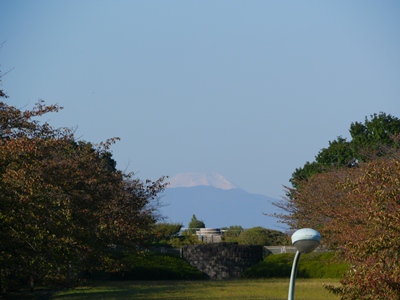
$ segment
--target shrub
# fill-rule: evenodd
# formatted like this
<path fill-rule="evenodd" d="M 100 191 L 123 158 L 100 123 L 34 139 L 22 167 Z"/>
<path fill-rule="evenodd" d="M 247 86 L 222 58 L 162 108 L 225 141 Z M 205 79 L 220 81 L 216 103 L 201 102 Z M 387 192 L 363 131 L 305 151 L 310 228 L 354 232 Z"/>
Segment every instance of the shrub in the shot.
<path fill-rule="evenodd" d="M 121 258 L 117 260 L 117 265 L 121 266 L 118 270 L 98 271 L 92 274 L 92 279 L 111 280 L 190 280 L 205 279 L 206 275 L 198 270 L 176 255 L 161 253 L 147 252 L 142 254 L 126 254 Z"/>
<path fill-rule="evenodd" d="M 242 226 L 238 225 L 232 225 L 228 228 L 229 227 L 223 227 L 222 230 L 223 231 L 222 240 L 224 242 L 239 242 L 239 236 L 243 231 L 244 230 Z"/>
<path fill-rule="evenodd" d="M 156 245 L 168 246 L 169 245 L 169 241 L 175 237 L 178 236 L 180 231 L 183 226 L 181 223 L 166 223 L 160 222 L 162 223 L 157 223 L 153 225 L 153 227 L 151 231 L 151 241 L 153 246 Z"/>
<path fill-rule="evenodd" d="M 268 229 L 261 227 L 252 227 L 254 228 L 247 229 L 240 233 L 238 240 L 240 244 L 249 244 L 266 246 L 267 245 L 284 245 L 288 243 L 287 236 L 283 233 L 279 231 L 275 230 Z"/>
<path fill-rule="evenodd" d="M 313 253 L 300 256 L 297 277 L 302 278 L 341 278 L 344 273 L 348 270 L 348 265 L 341 261 L 337 261 L 333 252 L 328 252 L 324 253 Z M 285 254 L 269 255 L 263 261 L 249 268 L 242 274 L 242 278 L 267 278 L 278 277 L 289 278 L 290 276 L 292 266 L 294 257 L 294 253 L 283 253 Z"/>
<path fill-rule="evenodd" d="M 285 254 L 270 255 L 266 257 L 263 261 L 247 269 L 242 273 L 241 278 L 260 278 L 289 277 L 291 270 L 291 265 L 293 261 L 294 256 L 290 253 L 283 253 Z"/>
<path fill-rule="evenodd" d="M 342 261 L 338 261 L 335 257 L 335 252 L 315 253 L 316 252 L 306 255 L 302 255 L 299 263 L 298 276 L 305 278 L 341 278 L 342 276 L 349 268 L 348 264 Z"/>

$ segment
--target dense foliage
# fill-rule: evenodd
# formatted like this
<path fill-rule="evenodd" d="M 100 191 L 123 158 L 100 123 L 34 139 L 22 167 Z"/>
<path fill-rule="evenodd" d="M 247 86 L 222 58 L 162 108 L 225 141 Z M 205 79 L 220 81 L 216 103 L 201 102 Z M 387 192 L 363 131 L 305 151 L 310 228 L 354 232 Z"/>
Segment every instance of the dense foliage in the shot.
<path fill-rule="evenodd" d="M 152 235 L 150 240 L 152 245 L 154 246 L 158 245 L 163 246 L 170 246 L 172 240 L 179 236 L 180 231 L 183 226 L 183 224 L 179 223 L 173 223 L 159 222 L 152 227 L 151 232 Z"/>
<path fill-rule="evenodd" d="M 276 230 L 268 229 L 261 227 L 253 227 L 242 231 L 238 237 L 238 241 L 240 244 L 259 245 L 265 246 L 270 245 L 270 246 L 275 245 L 287 245 L 289 241 L 287 235 L 281 232 Z"/>
<path fill-rule="evenodd" d="M 120 267 L 116 270 L 95 270 L 89 277 L 93 279 L 112 280 L 194 280 L 207 278 L 206 275 L 194 267 L 178 256 L 170 254 L 151 252 L 145 252 L 147 253 L 132 254 L 120 253 L 118 258 L 114 259 L 119 262 Z"/>
<path fill-rule="evenodd" d="M 244 230 L 242 226 L 238 225 L 232 225 L 230 226 L 221 228 L 222 232 L 223 232 L 222 237 L 222 241 L 227 242 L 239 242 L 239 237 L 240 235 L 243 231 Z"/>
<path fill-rule="evenodd" d="M 72 132 L 68 129 L 54 129 L 48 123 L 40 124 L 38 117 L 50 112 L 55 112 L 62 108 L 56 105 L 47 105 L 41 100 L 33 109 L 24 111 L 0 101 L 0 254 L 1 284 L 3 289 L 7 288 L 11 277 L 24 278 L 31 276 L 43 281 L 54 283 L 65 283 L 75 281 L 83 270 L 90 270 L 95 265 L 102 265 L 108 263 L 105 254 L 112 244 L 136 250 L 148 237 L 149 229 L 157 220 L 155 201 L 158 193 L 164 189 L 163 177 L 156 181 L 134 179 L 132 175 L 117 171 L 109 149 L 114 140 L 103 143 L 96 147 L 85 141 L 77 142 Z"/>
<path fill-rule="evenodd" d="M 398 148 L 399 144 L 396 140 L 393 140 L 392 136 L 400 132 L 400 119 L 389 114 L 382 113 L 371 115 L 369 119 L 366 117 L 364 123 L 358 122 L 351 123 L 349 131 L 351 138 L 350 142 L 340 136 L 335 140 L 329 142 L 329 147 L 321 149 L 315 158 L 315 162 L 306 162 L 304 166 L 296 169 L 290 180 L 294 188 L 298 188 L 300 184 L 309 179 L 312 175 L 329 171 L 335 168 L 342 167 L 352 167 L 356 166 L 358 162 L 363 162 L 367 161 L 372 157 L 383 155 L 381 151 L 382 146 L 393 148 Z"/>
<path fill-rule="evenodd" d="M 396 155 L 378 159 L 361 166 L 357 172 L 352 172 L 337 182 L 336 191 L 343 193 L 340 198 L 340 206 L 332 207 L 329 213 L 329 219 L 321 230 L 330 236 L 329 240 L 341 251 L 343 256 L 353 267 L 346 277 L 341 288 L 334 290 L 343 295 L 343 299 L 357 299 L 365 297 L 372 299 L 400 299 L 400 253 L 399 249 L 400 235 L 400 151 Z M 326 208 L 323 214 L 327 215 Z"/>
<path fill-rule="evenodd" d="M 200 228 L 205 228 L 205 224 L 204 221 L 197 219 L 197 218 L 193 213 L 193 215 L 190 222 L 189 221 L 188 227 L 190 232 L 195 233 L 196 230 Z"/>
<path fill-rule="evenodd" d="M 400 155 L 399 144 L 400 120 L 389 115 L 382 114 L 373 116 L 371 120 L 366 120 L 366 124 L 354 123 L 351 128 L 353 141 L 346 146 L 347 141 L 341 140 L 333 146 L 320 152 L 318 159 L 329 163 L 328 157 L 332 157 L 335 149 L 346 149 L 335 153 L 338 157 L 350 149 L 355 160 L 353 164 L 337 164 L 325 165 L 317 171 L 302 178 L 298 178 L 293 188 L 287 188 L 287 197 L 278 205 L 290 213 L 280 217 L 293 228 L 311 227 L 316 229 L 322 234 L 324 245 L 337 251 L 352 267 L 346 274 L 340 288 L 330 288 L 335 292 L 341 295 L 342 299 L 400 299 L 400 265 L 399 261 L 400 227 Z M 321 166 L 320 161 L 306 166 L 311 170 Z"/>
<path fill-rule="evenodd" d="M 334 252 L 316 253 L 315 252 L 310 254 L 300 256 L 300 258 L 297 277 L 302 278 L 342 278 L 342 276 L 349 268 L 348 264 L 342 261 L 336 260 Z M 261 262 L 249 268 L 242 274 L 241 278 L 289 278 L 290 276 L 294 257 L 294 253 L 284 253 L 286 254 L 269 255 Z"/>

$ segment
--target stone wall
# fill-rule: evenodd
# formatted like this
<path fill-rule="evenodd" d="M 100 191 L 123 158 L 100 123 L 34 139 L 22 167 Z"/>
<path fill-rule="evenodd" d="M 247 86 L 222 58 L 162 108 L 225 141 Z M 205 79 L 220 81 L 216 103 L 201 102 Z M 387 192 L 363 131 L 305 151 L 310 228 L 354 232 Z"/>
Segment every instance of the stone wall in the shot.
<path fill-rule="evenodd" d="M 211 243 L 213 244 L 191 245 L 187 245 L 183 247 L 181 253 L 182 257 L 192 265 L 209 276 L 212 279 L 232 279 L 239 278 L 242 272 L 249 267 L 263 260 L 263 247 L 258 245 L 239 245 L 236 243 Z"/>

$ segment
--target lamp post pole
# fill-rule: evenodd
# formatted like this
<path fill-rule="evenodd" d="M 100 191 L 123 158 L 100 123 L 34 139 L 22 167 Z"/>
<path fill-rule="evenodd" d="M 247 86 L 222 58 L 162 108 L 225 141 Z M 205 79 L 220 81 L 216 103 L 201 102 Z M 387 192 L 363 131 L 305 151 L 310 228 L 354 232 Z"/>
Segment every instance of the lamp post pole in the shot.
<path fill-rule="evenodd" d="M 293 263 L 291 273 L 289 289 L 289 293 L 288 300 L 294 300 L 294 294 L 296 277 L 297 275 L 298 263 L 301 253 L 298 251 L 296 251 L 296 254 Z"/>
<path fill-rule="evenodd" d="M 295 247 L 297 251 L 293 263 L 291 273 L 289 288 L 288 296 L 288 300 L 294 300 L 295 283 L 297 274 L 298 263 L 301 253 L 309 253 L 316 249 L 320 243 L 321 237 L 318 231 L 309 228 L 305 228 L 296 231 L 291 237 L 292 243 Z"/>

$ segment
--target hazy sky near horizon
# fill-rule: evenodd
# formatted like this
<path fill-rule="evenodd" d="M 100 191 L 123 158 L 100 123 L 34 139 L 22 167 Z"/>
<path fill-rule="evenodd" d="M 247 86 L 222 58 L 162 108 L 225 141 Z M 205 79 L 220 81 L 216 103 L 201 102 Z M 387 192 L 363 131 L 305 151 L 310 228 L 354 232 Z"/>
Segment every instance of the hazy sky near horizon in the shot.
<path fill-rule="evenodd" d="M 5 42 L 0 50 L 0 71 L 9 73 L 2 77 L 2 87 L 10 96 L 6 103 L 30 109 L 39 98 L 50 104 L 57 103 L 65 108 L 61 112 L 45 116 L 45 120 L 56 126 L 76 127 L 76 134 L 80 139 L 97 143 L 112 137 L 120 137 L 121 141 L 112 148 L 119 169 L 136 172 L 140 179 L 156 179 L 163 175 L 173 176 L 182 172 L 217 172 L 248 192 L 261 194 L 278 199 L 284 194 L 282 185 L 286 185 L 294 170 L 313 160 L 319 151 L 338 136 L 349 138 L 348 129 L 353 121 L 363 122 L 365 117 L 382 111 L 400 118 L 400 1 L 394 1 L 160 1 L 113 1 L 89 0 L 47 1 L 1 0 L 0 5 L 0 42 Z"/>

